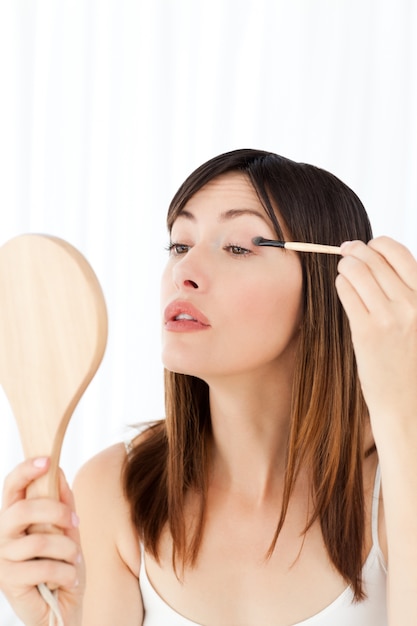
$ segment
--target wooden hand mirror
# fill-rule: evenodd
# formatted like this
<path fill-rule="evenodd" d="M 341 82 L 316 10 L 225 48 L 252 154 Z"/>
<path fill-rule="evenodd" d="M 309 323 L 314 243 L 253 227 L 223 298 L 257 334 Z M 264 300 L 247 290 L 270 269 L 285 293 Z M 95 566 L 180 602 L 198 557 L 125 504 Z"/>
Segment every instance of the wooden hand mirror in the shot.
<path fill-rule="evenodd" d="M 96 372 L 104 353 L 107 337 L 107 313 L 102 291 L 94 272 L 84 257 L 73 247 L 61 239 L 43 235 L 28 234 L 13 238 L 0 248 L 0 382 L 10 403 L 19 431 L 25 457 L 51 456 L 51 464 L 48 474 L 34 483 L 28 491 L 28 497 L 43 496 L 58 498 L 58 470 L 60 453 L 66 428 L 76 405 Z"/>

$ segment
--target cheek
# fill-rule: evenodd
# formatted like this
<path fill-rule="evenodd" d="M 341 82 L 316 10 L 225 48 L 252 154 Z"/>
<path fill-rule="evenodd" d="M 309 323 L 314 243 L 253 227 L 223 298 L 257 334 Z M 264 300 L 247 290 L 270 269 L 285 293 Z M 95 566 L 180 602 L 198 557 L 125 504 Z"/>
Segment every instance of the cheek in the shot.
<path fill-rule="evenodd" d="M 246 312 L 245 317 L 261 320 L 267 318 L 279 323 L 285 323 L 299 325 L 301 320 L 302 298 L 302 278 L 301 269 L 297 266 L 288 271 L 285 275 L 275 276 L 272 272 L 267 278 L 257 282 L 248 287 L 241 295 L 241 308 Z"/>
<path fill-rule="evenodd" d="M 160 305 L 161 313 L 163 313 L 165 307 L 168 299 L 172 292 L 172 272 L 168 266 L 165 266 L 161 276 L 160 283 Z"/>
<path fill-rule="evenodd" d="M 273 331 L 274 328 L 279 327 L 282 331 L 286 330 L 290 332 L 292 328 L 298 328 L 301 318 L 301 294 L 297 291 L 280 290 L 273 293 L 271 291 L 269 295 L 262 293 L 255 297 L 248 303 L 246 319 L 258 320 L 258 325 L 264 324 L 263 332 Z"/>
<path fill-rule="evenodd" d="M 302 280 L 300 271 L 279 280 L 275 279 L 263 282 L 235 295 L 235 302 L 230 308 L 228 314 L 228 322 L 225 326 L 230 334 L 230 339 L 235 336 L 234 331 L 244 337 L 245 344 L 268 348 L 272 354 L 285 348 L 292 340 L 298 334 L 302 318 Z"/>

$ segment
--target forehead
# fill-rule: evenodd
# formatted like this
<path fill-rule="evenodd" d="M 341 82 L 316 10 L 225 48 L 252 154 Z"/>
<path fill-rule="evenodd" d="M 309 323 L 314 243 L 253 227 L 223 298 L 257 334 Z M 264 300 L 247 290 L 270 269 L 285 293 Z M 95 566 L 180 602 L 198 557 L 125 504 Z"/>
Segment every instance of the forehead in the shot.
<path fill-rule="evenodd" d="M 184 210 L 192 212 L 203 208 L 207 206 L 212 209 L 217 209 L 221 212 L 230 209 L 251 209 L 265 215 L 265 211 L 251 182 L 248 176 L 242 173 L 236 172 L 231 172 L 219 176 L 209 182 L 191 197 L 185 205 Z"/>
<path fill-rule="evenodd" d="M 266 210 L 248 175 L 242 172 L 233 171 L 217 176 L 207 183 L 190 197 L 170 224 L 170 230 L 177 224 L 182 224 L 186 222 L 197 223 L 201 220 L 220 223 L 243 221 L 256 221 L 267 225 L 271 231 L 268 236 L 277 235 L 281 240 L 284 235 L 285 225 L 280 223 L 281 218 L 278 210 L 271 207 Z"/>

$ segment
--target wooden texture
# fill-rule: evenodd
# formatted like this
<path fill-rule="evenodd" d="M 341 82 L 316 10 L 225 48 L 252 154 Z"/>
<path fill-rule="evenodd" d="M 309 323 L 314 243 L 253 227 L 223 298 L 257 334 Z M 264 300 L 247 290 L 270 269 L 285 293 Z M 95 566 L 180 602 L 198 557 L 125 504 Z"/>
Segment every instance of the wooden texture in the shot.
<path fill-rule="evenodd" d="M 67 426 L 75 407 L 94 375 L 104 354 L 107 338 L 107 316 L 105 302 L 99 282 L 87 261 L 75 248 L 61 239 L 43 235 L 28 234 L 19 236 L 9 241 L 0 248 L 0 382 L 9 401 L 18 426 L 25 457 L 51 456 L 51 466 L 47 476 L 33 484 L 28 497 L 43 496 L 58 497 L 58 470 L 61 448 Z"/>
<path fill-rule="evenodd" d="M 340 255 L 341 253 L 341 248 L 338 246 L 325 245 L 321 244 L 298 242 L 285 242 L 284 246 L 286 249 L 303 252 L 312 252 L 318 253 Z"/>

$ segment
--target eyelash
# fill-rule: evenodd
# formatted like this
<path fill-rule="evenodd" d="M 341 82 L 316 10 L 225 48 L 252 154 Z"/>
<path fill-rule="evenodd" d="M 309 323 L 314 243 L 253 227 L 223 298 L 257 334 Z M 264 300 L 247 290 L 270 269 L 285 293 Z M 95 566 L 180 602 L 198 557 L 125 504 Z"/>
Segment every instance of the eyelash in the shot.
<path fill-rule="evenodd" d="M 183 254 L 188 251 L 190 247 L 189 245 L 176 242 L 170 242 L 168 246 L 166 248 L 170 255 L 178 255 Z M 184 248 L 186 249 L 181 252 L 178 251 L 178 248 Z"/>
<path fill-rule="evenodd" d="M 174 255 L 177 256 L 185 253 L 190 249 L 191 245 L 184 244 L 177 242 L 171 242 L 166 248 L 170 255 Z M 225 250 L 231 252 L 233 256 L 248 256 L 252 251 L 237 244 L 230 243 L 222 248 Z M 182 249 L 181 251 L 178 249 Z"/>
<path fill-rule="evenodd" d="M 241 246 L 237 244 L 229 244 L 223 248 L 226 250 L 229 250 L 233 255 L 234 256 L 248 256 L 251 252 L 252 251 L 248 249 Z M 233 248 L 234 249 L 239 250 L 239 252 L 235 253 L 232 252 Z"/>

